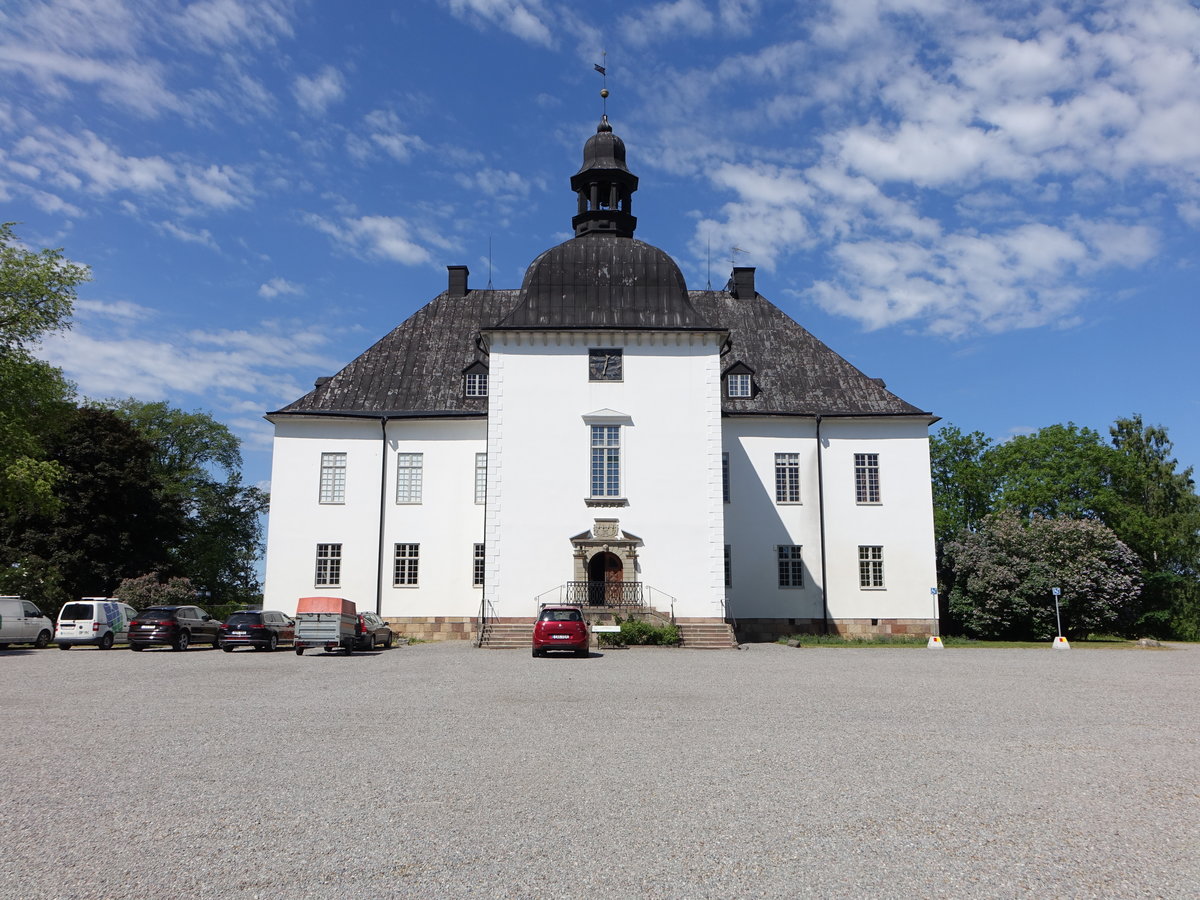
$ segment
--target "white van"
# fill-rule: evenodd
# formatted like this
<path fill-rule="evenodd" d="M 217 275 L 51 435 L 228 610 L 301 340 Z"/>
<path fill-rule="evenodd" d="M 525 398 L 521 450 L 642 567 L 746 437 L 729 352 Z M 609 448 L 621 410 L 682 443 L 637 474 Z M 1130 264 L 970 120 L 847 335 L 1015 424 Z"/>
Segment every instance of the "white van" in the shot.
<path fill-rule="evenodd" d="M 137 615 L 137 610 L 116 598 L 101 597 L 97 598 L 85 598 L 67 603 L 60 612 L 54 638 L 60 649 L 67 650 L 73 646 L 93 644 L 104 650 L 111 649 L 115 642 L 127 642 L 129 622 Z"/>
<path fill-rule="evenodd" d="M 53 622 L 41 612 L 36 605 L 19 597 L 7 596 L 0 598 L 0 650 L 7 649 L 10 643 L 31 643 L 40 648 L 49 645 L 53 631 Z"/>

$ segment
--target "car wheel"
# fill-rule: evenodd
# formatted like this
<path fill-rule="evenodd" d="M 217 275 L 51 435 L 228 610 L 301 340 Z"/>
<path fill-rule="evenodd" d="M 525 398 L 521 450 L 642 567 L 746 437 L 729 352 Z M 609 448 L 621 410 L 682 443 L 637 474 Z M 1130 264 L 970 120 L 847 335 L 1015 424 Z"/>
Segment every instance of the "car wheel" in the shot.
<path fill-rule="evenodd" d="M 139 652 L 145 649 L 143 645 L 131 643 L 129 646 L 130 650 Z"/>
<path fill-rule="evenodd" d="M 58 646 L 60 650 L 68 650 L 72 647 L 70 644 L 60 643 Z"/>
<path fill-rule="evenodd" d="M 536 647 L 532 649 L 532 657 L 536 658 L 540 657 L 543 653 Z"/>
<path fill-rule="evenodd" d="M 173 646 L 176 651 L 186 651 L 190 642 L 190 636 L 188 632 L 184 631 L 179 636 Z"/>
<path fill-rule="evenodd" d="M 277 649 L 278 641 L 276 634 L 270 634 L 267 644 L 264 649 L 267 652 L 273 652 Z"/>
<path fill-rule="evenodd" d="M 104 650 L 108 650 L 112 649 L 114 642 L 114 637 L 112 632 L 108 632 L 102 638 L 99 644 L 99 649 Z"/>
<path fill-rule="evenodd" d="M 368 652 L 373 652 L 375 649 L 375 637 L 373 633 L 368 639 L 366 648 Z"/>
<path fill-rule="evenodd" d="M 49 631 L 43 630 L 38 635 L 34 643 L 34 646 L 39 649 L 47 647 L 51 641 L 52 635 Z"/>
<path fill-rule="evenodd" d="M 234 648 L 231 646 L 226 645 L 222 647 L 223 652 L 230 653 L 232 653 Z"/>
<path fill-rule="evenodd" d="M 386 639 L 384 646 L 385 649 L 391 649 L 393 645 L 394 639 L 394 634 L 390 630 L 388 636 Z"/>

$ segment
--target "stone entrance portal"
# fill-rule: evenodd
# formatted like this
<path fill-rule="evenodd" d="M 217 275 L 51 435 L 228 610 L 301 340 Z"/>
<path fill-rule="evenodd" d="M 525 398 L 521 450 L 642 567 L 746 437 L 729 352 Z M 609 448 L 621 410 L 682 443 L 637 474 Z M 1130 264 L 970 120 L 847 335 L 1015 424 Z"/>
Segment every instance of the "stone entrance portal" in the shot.
<path fill-rule="evenodd" d="M 617 519 L 597 518 L 591 530 L 570 538 L 574 549 L 574 584 L 585 585 L 586 604 L 594 606 L 619 606 L 627 604 L 631 591 L 638 593 L 640 602 L 640 584 L 637 548 L 643 543 L 637 536 L 621 530 Z"/>

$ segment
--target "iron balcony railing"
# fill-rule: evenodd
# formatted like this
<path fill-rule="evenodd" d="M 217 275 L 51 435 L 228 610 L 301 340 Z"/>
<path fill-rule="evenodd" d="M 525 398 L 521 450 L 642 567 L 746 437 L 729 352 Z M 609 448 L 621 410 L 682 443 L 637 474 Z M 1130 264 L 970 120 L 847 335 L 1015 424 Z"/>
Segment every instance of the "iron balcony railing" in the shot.
<path fill-rule="evenodd" d="M 645 605 L 643 594 L 643 586 L 641 582 L 622 582 L 572 581 L 564 584 L 564 602 L 591 606 L 616 607 L 641 607 Z"/>

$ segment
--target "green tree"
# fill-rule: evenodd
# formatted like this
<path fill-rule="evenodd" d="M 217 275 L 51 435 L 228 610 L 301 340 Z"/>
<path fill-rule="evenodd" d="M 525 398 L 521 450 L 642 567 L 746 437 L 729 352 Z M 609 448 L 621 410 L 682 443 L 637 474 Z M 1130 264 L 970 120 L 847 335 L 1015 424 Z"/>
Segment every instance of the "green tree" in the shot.
<path fill-rule="evenodd" d="M 71 597 L 110 595 L 122 579 L 171 566 L 171 549 L 179 539 L 184 522 L 176 506 L 164 503 L 154 471 L 154 447 L 130 425 L 110 411 L 87 407 L 75 409 L 45 441 L 49 457 L 62 467 L 63 476 L 57 490 L 63 502 L 54 510 L 11 515 L 7 524 L 9 557 L 28 560 L 29 572 L 34 573 L 40 560 L 57 572 L 57 600 L 42 607 L 49 613 Z"/>
<path fill-rule="evenodd" d="M 1196 493 L 1191 467 L 1177 472 L 1178 462 L 1171 456 L 1172 444 L 1164 427 L 1144 424 L 1139 414 L 1117 420 L 1110 429 L 1116 460 L 1113 471 L 1113 490 L 1120 501 L 1111 514 L 1109 524 L 1142 559 L 1146 584 L 1138 624 L 1143 632 L 1200 640 L 1200 498 Z"/>
<path fill-rule="evenodd" d="M 1069 637 L 1086 637 L 1089 633 L 1114 629 L 1134 612 L 1141 587 L 1140 563 L 1136 555 L 1108 528 L 1098 521 L 1062 518 L 1049 519 L 1036 515 L 1028 521 L 1009 509 L 989 516 L 980 528 L 949 544 L 946 552 L 957 573 L 949 607 L 971 636 L 996 639 L 1051 639 L 1057 632 L 1052 588 L 1059 587 L 1063 632 Z"/>
<path fill-rule="evenodd" d="M 994 507 L 1011 509 L 1026 517 L 1037 515 L 1050 518 L 1099 519 L 1107 522 L 1117 502 L 1111 485 L 1112 471 L 1116 463 L 1113 449 L 1106 445 L 1098 432 L 1070 423 L 1045 427 L 1030 435 L 1018 436 L 987 451 L 986 464 L 996 473 Z"/>
<path fill-rule="evenodd" d="M 179 509 L 184 525 L 180 539 L 172 549 L 172 570 L 186 575 L 217 604 L 256 602 L 261 589 L 255 565 L 262 549 L 262 518 L 267 508 L 267 495 L 258 488 L 242 484 L 240 443 L 230 430 L 207 413 L 179 410 L 163 402 L 143 402 L 131 398 L 104 404 L 154 445 L 154 470 L 165 501 Z"/>
<path fill-rule="evenodd" d="M 48 333 L 68 328 L 78 285 L 90 279 L 89 268 L 66 260 L 61 250 L 29 250 L 20 243 L 10 223 L 0 224 L 0 513 L 22 509 L 51 509 L 55 504 L 54 489 L 63 471 L 47 458 L 41 435 L 52 429 L 54 420 L 69 410 L 74 391 L 59 370 L 31 356 L 29 346 Z"/>

